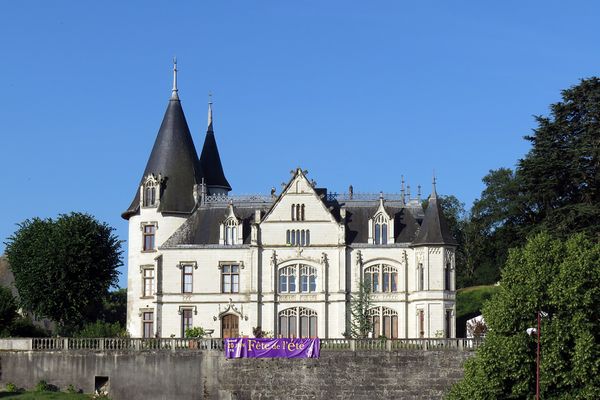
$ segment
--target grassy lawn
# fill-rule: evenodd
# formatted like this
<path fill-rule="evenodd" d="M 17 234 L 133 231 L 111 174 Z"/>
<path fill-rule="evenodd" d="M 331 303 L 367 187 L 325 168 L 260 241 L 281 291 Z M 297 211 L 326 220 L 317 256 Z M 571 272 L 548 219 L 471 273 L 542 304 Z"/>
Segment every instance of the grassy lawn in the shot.
<path fill-rule="evenodd" d="M 480 314 L 484 302 L 491 298 L 499 289 L 499 287 L 494 285 L 484 285 L 480 286 L 476 286 L 460 289 L 457 291 L 456 300 L 456 312 L 457 334 L 460 337 L 465 335 L 465 328 L 464 326 L 467 320 Z"/>
<path fill-rule="evenodd" d="M 81 394 L 77 394 L 57 392 L 26 392 L 18 393 L 0 392 L 0 400 L 13 400 L 11 399 L 19 400 L 35 400 L 39 399 L 58 400 L 87 400 L 91 399 L 91 395 Z"/>

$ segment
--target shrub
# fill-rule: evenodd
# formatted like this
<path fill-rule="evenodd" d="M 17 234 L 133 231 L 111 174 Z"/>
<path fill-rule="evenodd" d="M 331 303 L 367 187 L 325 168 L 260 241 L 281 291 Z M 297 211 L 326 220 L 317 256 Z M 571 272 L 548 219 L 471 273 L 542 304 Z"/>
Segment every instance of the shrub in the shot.
<path fill-rule="evenodd" d="M 9 382 L 6 384 L 5 391 L 11 393 L 16 393 L 20 391 L 18 387 L 13 383 L 11 382 Z"/>
<path fill-rule="evenodd" d="M 33 324 L 33 322 L 29 318 L 21 317 L 16 319 L 9 328 L 10 335 L 14 337 L 47 337 L 51 335 L 44 329 Z"/>
<path fill-rule="evenodd" d="M 77 333 L 75 335 L 76 337 L 89 338 L 99 338 L 122 337 L 127 337 L 129 336 L 126 330 L 117 322 L 113 323 L 109 323 L 101 321 L 97 321 L 87 325 Z"/>
<path fill-rule="evenodd" d="M 35 391 L 38 392 L 49 391 L 50 387 L 50 386 L 45 380 L 41 380 L 36 384 L 35 389 Z"/>

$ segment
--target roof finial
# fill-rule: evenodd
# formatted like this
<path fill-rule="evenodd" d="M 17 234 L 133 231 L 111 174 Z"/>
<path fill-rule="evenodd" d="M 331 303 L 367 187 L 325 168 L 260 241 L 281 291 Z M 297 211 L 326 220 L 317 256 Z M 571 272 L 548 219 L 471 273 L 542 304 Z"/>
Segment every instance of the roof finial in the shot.
<path fill-rule="evenodd" d="M 404 177 L 405 176 L 401 175 L 401 201 L 403 205 L 404 205 L 406 201 L 405 196 L 405 184 Z"/>
<path fill-rule="evenodd" d="M 179 100 L 178 94 L 177 83 L 177 61 L 175 56 L 173 59 L 173 85 L 171 99 L 175 100 Z"/>
<path fill-rule="evenodd" d="M 213 105 L 212 98 L 212 94 L 209 90 L 208 97 L 208 115 L 207 130 L 209 131 L 213 131 L 213 127 L 212 126 L 213 122 L 212 109 L 212 103 Z"/>
<path fill-rule="evenodd" d="M 436 181 L 435 170 L 433 170 L 433 175 L 432 188 L 432 192 L 431 197 L 433 198 L 437 198 L 436 185 Z"/>

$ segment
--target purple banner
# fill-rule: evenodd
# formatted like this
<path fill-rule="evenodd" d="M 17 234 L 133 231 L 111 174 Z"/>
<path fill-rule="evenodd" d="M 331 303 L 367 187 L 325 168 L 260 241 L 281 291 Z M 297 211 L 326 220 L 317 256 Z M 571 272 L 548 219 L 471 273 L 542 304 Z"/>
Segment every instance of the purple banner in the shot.
<path fill-rule="evenodd" d="M 225 352 L 226 358 L 319 358 L 320 354 L 320 339 L 316 338 L 227 338 L 225 341 Z"/>

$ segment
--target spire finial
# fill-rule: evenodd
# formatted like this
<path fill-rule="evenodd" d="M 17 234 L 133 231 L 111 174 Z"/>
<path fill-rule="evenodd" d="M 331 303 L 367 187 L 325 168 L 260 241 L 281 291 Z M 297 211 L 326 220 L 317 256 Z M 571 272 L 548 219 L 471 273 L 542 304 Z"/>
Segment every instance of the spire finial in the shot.
<path fill-rule="evenodd" d="M 175 56 L 173 59 L 173 85 L 171 99 L 175 100 L 179 100 L 178 94 L 177 83 L 177 61 Z"/>
<path fill-rule="evenodd" d="M 401 201 L 403 205 L 404 205 L 406 201 L 405 196 L 405 184 L 404 177 L 405 176 L 401 175 Z"/>
<path fill-rule="evenodd" d="M 212 94 L 209 90 L 208 97 L 208 116 L 207 129 L 208 131 L 212 131 L 213 130 L 212 123 L 213 125 L 212 106 L 213 102 L 212 101 Z"/>
<path fill-rule="evenodd" d="M 431 197 L 433 198 L 437 198 L 436 186 L 436 182 L 435 169 L 433 172 L 432 188 L 432 192 Z"/>

